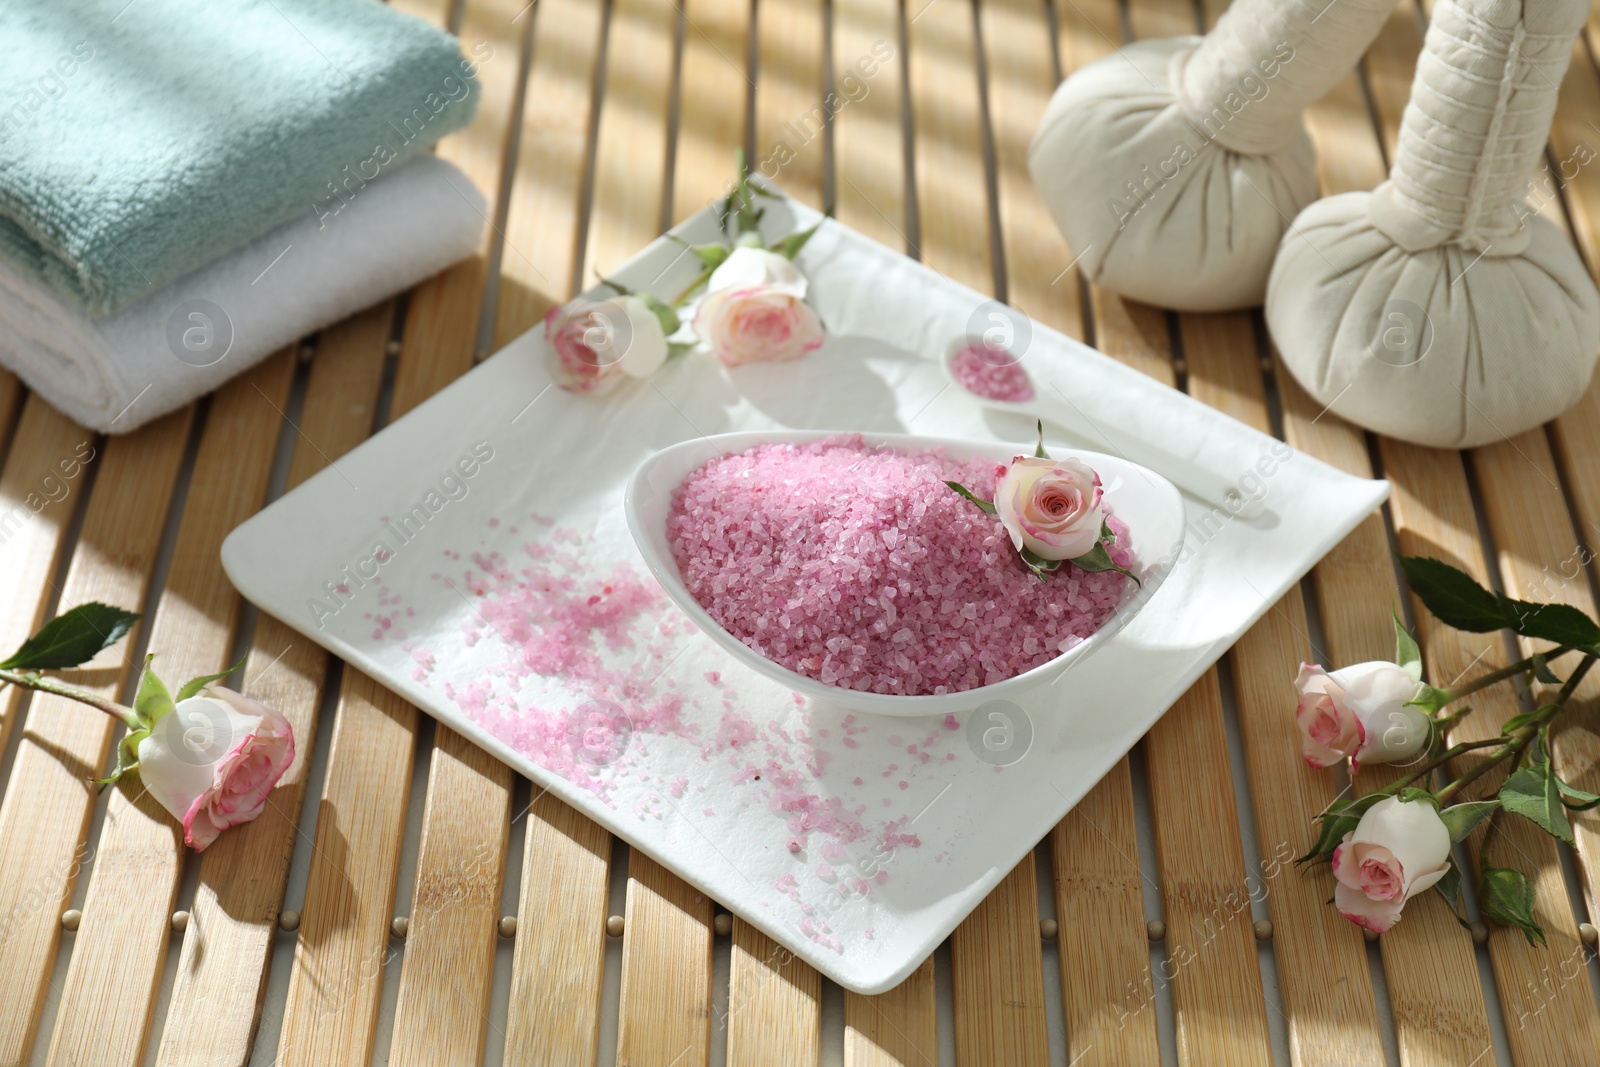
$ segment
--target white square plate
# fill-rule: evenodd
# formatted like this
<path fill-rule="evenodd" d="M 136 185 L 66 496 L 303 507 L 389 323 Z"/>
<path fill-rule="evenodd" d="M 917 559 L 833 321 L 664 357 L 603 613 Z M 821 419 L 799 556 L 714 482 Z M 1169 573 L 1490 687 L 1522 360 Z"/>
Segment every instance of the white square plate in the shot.
<path fill-rule="evenodd" d="M 834 222 L 826 223 L 799 259 L 831 339 L 801 362 L 726 370 L 698 353 L 601 398 L 572 396 L 550 384 L 542 330 L 534 330 L 234 531 L 222 550 L 227 572 L 246 597 L 484 747 L 759 927 L 841 985 L 868 994 L 891 988 L 910 973 L 1219 655 L 1387 495 L 1387 483 L 1350 478 L 1048 329 L 1035 325 L 1023 360 L 1041 390 L 1059 385 L 1114 436 L 1073 442 L 1117 454 L 1116 436 L 1143 435 L 1264 495 L 1265 514 L 1248 521 L 1188 497 L 1185 552 L 1150 606 L 1104 647 L 1007 707 L 925 719 L 864 716 L 800 697 L 738 663 L 673 608 L 647 571 L 623 521 L 622 487 L 652 451 L 691 437 L 735 430 L 836 429 L 1031 442 L 1030 422 L 985 412 L 946 383 L 938 359 L 992 302 Z M 624 284 L 671 296 L 694 276 L 698 263 L 663 237 L 615 273 Z M 774 201 L 765 224 L 773 237 L 818 221 L 814 211 Z M 708 211 L 674 231 L 691 242 L 715 239 L 716 221 Z"/>

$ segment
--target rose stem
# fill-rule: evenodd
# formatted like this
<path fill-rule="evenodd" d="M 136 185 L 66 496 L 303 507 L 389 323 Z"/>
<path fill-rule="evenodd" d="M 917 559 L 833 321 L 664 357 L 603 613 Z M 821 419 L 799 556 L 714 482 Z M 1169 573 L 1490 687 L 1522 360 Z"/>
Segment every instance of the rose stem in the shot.
<path fill-rule="evenodd" d="M 1517 662 L 1493 671 L 1473 680 L 1459 688 L 1447 688 L 1448 703 L 1528 670 L 1532 667 L 1534 657 L 1531 656 Z M 1542 655 L 1547 662 L 1574 649 L 1570 646 L 1562 646 Z"/>
<path fill-rule="evenodd" d="M 1569 677 L 1553 702 L 1542 707 L 1535 713 L 1535 717 L 1516 729 L 1515 737 L 1466 773 L 1459 779 L 1445 786 L 1436 796 L 1441 804 L 1506 758 L 1514 755 L 1518 758 L 1542 726 L 1546 725 L 1561 710 L 1595 662 L 1596 654 L 1589 653 Z"/>
<path fill-rule="evenodd" d="M 118 719 L 133 728 L 139 728 L 132 709 L 91 692 L 34 673 L 0 669 L 0 684 L 6 683 L 63 697 L 94 707 Z"/>
<path fill-rule="evenodd" d="M 1447 762 L 1469 751 L 1498 744 L 1502 738 L 1497 737 L 1480 740 L 1460 743 L 1444 751 L 1413 773 L 1388 787 L 1391 792 L 1396 792 L 1423 777 Z"/>

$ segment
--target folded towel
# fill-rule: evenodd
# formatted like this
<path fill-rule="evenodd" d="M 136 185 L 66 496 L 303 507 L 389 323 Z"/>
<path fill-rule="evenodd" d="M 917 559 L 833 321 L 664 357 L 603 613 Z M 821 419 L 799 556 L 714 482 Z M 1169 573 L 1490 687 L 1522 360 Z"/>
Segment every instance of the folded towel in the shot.
<path fill-rule="evenodd" d="M 474 252 L 487 212 L 483 197 L 462 172 L 434 156 L 424 156 L 375 181 L 324 226 L 309 214 L 277 229 L 127 309 L 107 317 L 90 317 L 73 303 L 0 262 L 0 361 L 45 399 L 83 425 L 104 432 L 127 432 L 204 394 L 287 343 L 407 287 Z"/>
<path fill-rule="evenodd" d="M 6 0 L 0 7 L 0 252 L 22 275 L 44 282 L 97 315 L 117 310 L 298 215 L 325 218 L 371 180 L 470 120 L 478 99 L 477 69 L 495 55 L 486 43 L 463 59 L 455 38 L 373 0 L 209 0 Z"/>

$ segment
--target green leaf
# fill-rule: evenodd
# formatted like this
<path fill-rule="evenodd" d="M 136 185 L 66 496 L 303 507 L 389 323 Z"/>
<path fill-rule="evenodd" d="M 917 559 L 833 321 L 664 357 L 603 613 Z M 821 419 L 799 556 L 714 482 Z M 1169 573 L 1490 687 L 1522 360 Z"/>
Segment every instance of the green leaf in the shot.
<path fill-rule="evenodd" d="M 1459 866 L 1452 862 L 1448 871 L 1439 881 L 1435 883 L 1434 887 L 1447 901 L 1458 922 L 1464 926 L 1468 925 L 1460 913 L 1460 889 L 1461 879 Z"/>
<path fill-rule="evenodd" d="M 94 780 L 102 789 L 117 782 L 125 774 L 138 768 L 138 744 L 151 733 L 148 729 L 128 732 L 117 746 L 118 761 L 116 768 L 106 777 Z"/>
<path fill-rule="evenodd" d="M 1450 834 L 1450 838 L 1453 843 L 1458 843 L 1463 840 L 1486 818 L 1500 807 L 1500 802 L 1496 799 L 1466 802 L 1445 807 L 1440 813 L 1441 818 Z"/>
<path fill-rule="evenodd" d="M 790 260 L 794 260 L 824 222 L 825 218 L 809 229 L 790 234 L 774 243 L 769 250 L 779 254 Z"/>
<path fill-rule="evenodd" d="M 669 238 L 694 254 L 704 267 L 713 270 L 727 260 L 733 250 L 730 246 L 720 243 L 712 243 L 693 245 L 672 234 L 667 234 Z"/>
<path fill-rule="evenodd" d="M 1020 553 L 1022 560 L 1038 578 L 1042 580 L 1059 569 L 1065 561 L 1059 560 L 1045 559 L 1025 546 Z"/>
<path fill-rule="evenodd" d="M 1508 811 L 1529 819 L 1554 836 L 1570 844 L 1574 843 L 1572 831 L 1555 777 L 1547 761 L 1538 760 L 1510 775 L 1502 785 L 1498 794 L 1501 805 Z"/>
<path fill-rule="evenodd" d="M 1311 851 L 1295 862 L 1304 863 L 1330 854 L 1342 841 L 1346 833 L 1355 829 L 1362 815 L 1377 803 L 1392 796 L 1393 792 L 1387 788 L 1349 800 L 1335 801 L 1315 817 L 1320 823 L 1319 837 Z"/>
<path fill-rule="evenodd" d="M 126 635 L 141 615 L 97 602 L 77 606 L 49 622 L 0 665 L 0 669 L 66 669 L 81 665 Z"/>
<path fill-rule="evenodd" d="M 1536 680 L 1548 684 L 1560 684 L 1561 680 L 1548 666 L 1544 654 L 1535 653 L 1531 658 L 1532 662 L 1531 671 Z"/>
<path fill-rule="evenodd" d="M 1297 859 L 1297 863 L 1306 863 L 1329 856 L 1342 842 L 1346 834 L 1354 830 L 1359 822 L 1359 815 L 1339 813 L 1320 816 L 1320 824 L 1317 839 L 1308 852 Z"/>
<path fill-rule="evenodd" d="M 1507 735 L 1532 721 L 1539 716 L 1541 709 L 1534 710 L 1536 711 L 1519 714 L 1508 719 L 1501 725 L 1501 733 Z"/>
<path fill-rule="evenodd" d="M 635 295 L 633 290 L 620 283 L 607 278 L 602 275 L 597 275 L 598 281 L 602 284 L 616 291 L 619 296 L 630 296 Z"/>
<path fill-rule="evenodd" d="M 174 702 L 166 686 L 153 671 L 151 667 L 154 655 L 147 655 L 134 704 L 134 709 L 139 721 L 147 727 L 152 726 L 159 718 L 173 710 Z"/>
<path fill-rule="evenodd" d="M 959 483 L 952 481 L 945 481 L 946 485 L 957 493 L 975 504 L 988 514 L 993 515 L 998 512 L 995 506 L 991 501 L 984 500 Z"/>
<path fill-rule="evenodd" d="M 1037 436 L 1037 440 L 1035 458 L 1044 459 L 1050 458 L 1045 450 L 1042 426 L 1042 419 L 1036 420 Z"/>
<path fill-rule="evenodd" d="M 1563 795 L 1563 802 L 1568 809 L 1581 811 L 1588 810 L 1600 805 L 1600 796 L 1577 788 L 1569 784 L 1552 774 L 1559 792 Z M 1566 798 L 1570 798 L 1575 803 L 1569 803 Z"/>
<path fill-rule="evenodd" d="M 1600 625 L 1579 609 L 1561 603 L 1537 604 L 1500 596 L 1500 600 L 1509 626 L 1519 634 L 1532 638 L 1549 640 L 1557 644 L 1584 647 L 1600 643 Z"/>
<path fill-rule="evenodd" d="M 1417 642 L 1406 629 L 1396 609 L 1393 609 L 1393 615 L 1396 633 L 1397 649 L 1396 662 L 1408 671 L 1414 679 L 1421 680 L 1422 674 L 1421 652 Z"/>
<path fill-rule="evenodd" d="M 1124 575 L 1134 581 L 1136 585 L 1142 585 L 1139 578 L 1113 561 L 1104 544 L 1097 542 L 1093 549 L 1081 556 L 1075 558 L 1070 561 L 1084 571 L 1097 572 L 1113 570 Z"/>
<path fill-rule="evenodd" d="M 1600 643 L 1600 625 L 1581 610 L 1565 604 L 1539 604 L 1513 599 L 1486 589 L 1468 574 L 1437 559 L 1399 555 L 1399 561 L 1411 588 L 1435 616 L 1455 628 L 1472 632 L 1487 632 L 1508 627 L 1521 635 L 1579 647 L 1590 647 Z"/>
<path fill-rule="evenodd" d="M 207 686 L 237 672 L 244 666 L 246 659 L 242 658 L 235 665 L 220 673 L 202 676 L 191 679 L 182 685 L 175 698 L 176 702 L 181 702 L 197 695 Z"/>
<path fill-rule="evenodd" d="M 1436 617 L 1454 628 L 1471 632 L 1489 632 L 1508 627 L 1511 623 L 1500 598 L 1477 583 L 1470 575 L 1440 560 L 1423 557 L 1411 557 L 1396 554 L 1410 588 Z"/>
<path fill-rule="evenodd" d="M 1401 789 L 1396 795 L 1402 803 L 1424 803 L 1429 805 L 1438 813 L 1441 809 L 1438 799 L 1433 793 L 1426 789 L 1414 786 L 1408 786 Z"/>
<path fill-rule="evenodd" d="M 1477 894 L 1479 907 L 1484 917 L 1500 925 L 1516 927 L 1522 931 L 1530 944 L 1544 944 L 1545 934 L 1533 916 L 1534 890 L 1528 878 L 1519 871 L 1503 868 L 1485 868 L 1480 877 Z"/>
<path fill-rule="evenodd" d="M 1411 700 L 1406 702 L 1404 706 L 1414 706 L 1422 708 L 1431 713 L 1437 713 L 1450 699 L 1450 693 L 1446 690 L 1437 689 L 1425 683 L 1421 683 L 1418 693 Z"/>

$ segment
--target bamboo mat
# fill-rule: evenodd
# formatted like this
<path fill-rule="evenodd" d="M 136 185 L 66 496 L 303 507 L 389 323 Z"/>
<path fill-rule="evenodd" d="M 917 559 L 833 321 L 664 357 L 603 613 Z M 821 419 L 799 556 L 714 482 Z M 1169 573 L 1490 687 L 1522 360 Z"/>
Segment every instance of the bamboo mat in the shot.
<path fill-rule="evenodd" d="M 1026 174 L 1027 144 L 1059 78 L 1132 39 L 1198 32 L 1216 21 L 1219 0 L 395 0 L 395 6 L 457 32 L 480 58 L 484 100 L 474 125 L 439 145 L 495 205 L 474 258 L 271 359 L 202 402 L 124 438 L 100 439 L 73 426 L 0 372 L 0 512 L 25 500 L 63 456 L 93 456 L 0 550 L 0 645 L 11 646 L 58 607 L 98 597 L 147 613 L 134 637 L 78 673 L 83 684 L 126 694 L 130 663 L 157 647 L 174 675 L 211 672 L 247 654 L 244 689 L 284 710 L 307 742 L 265 816 L 197 856 L 182 849 L 170 817 L 136 793 L 85 789 L 115 737 L 98 713 L 53 700 L 0 695 L 0 1063 L 67 1067 L 550 1064 L 699 1065 L 1398 1064 L 1403 1066 L 1600 1063 L 1600 972 L 1577 927 L 1596 918 L 1600 816 L 1579 817 L 1575 850 L 1507 826 L 1534 877 L 1549 949 L 1499 929 L 1478 946 L 1431 894 L 1375 944 L 1329 909 L 1327 873 L 1300 875 L 1284 861 L 1306 842 L 1310 817 L 1343 785 L 1298 761 L 1289 680 L 1300 659 L 1346 663 L 1390 654 L 1389 606 L 1400 596 L 1388 550 L 1438 554 L 1518 595 L 1594 607 L 1593 574 L 1551 583 L 1600 536 L 1600 391 L 1549 427 L 1463 454 L 1378 440 L 1321 411 L 1281 370 L 1256 313 L 1174 316 L 1083 283 Z M 794 194 L 880 241 L 1351 473 L 1391 478 L 1395 494 L 1211 669 L 904 985 L 875 998 L 844 992 L 662 868 L 236 596 L 221 572 L 217 548 L 228 529 L 430 395 L 723 189 L 738 147 Z M 1384 177 L 1422 39 L 1427 11 L 1403 0 L 1362 65 L 1307 114 L 1325 193 L 1372 187 Z M 1552 133 L 1551 162 L 1590 157 L 1600 129 L 1597 22 L 1578 46 Z M 1548 217 L 1571 230 L 1591 266 L 1600 254 L 1600 173 L 1532 175 Z M 1451 633 L 1421 618 L 1419 635 L 1435 677 L 1508 655 L 1496 638 Z M 1569 781 L 1600 790 L 1600 740 L 1573 730 L 1554 754 Z M 1487 730 L 1519 707 L 1489 698 L 1465 729 Z M 816 109 L 834 91 L 833 121 Z"/>

